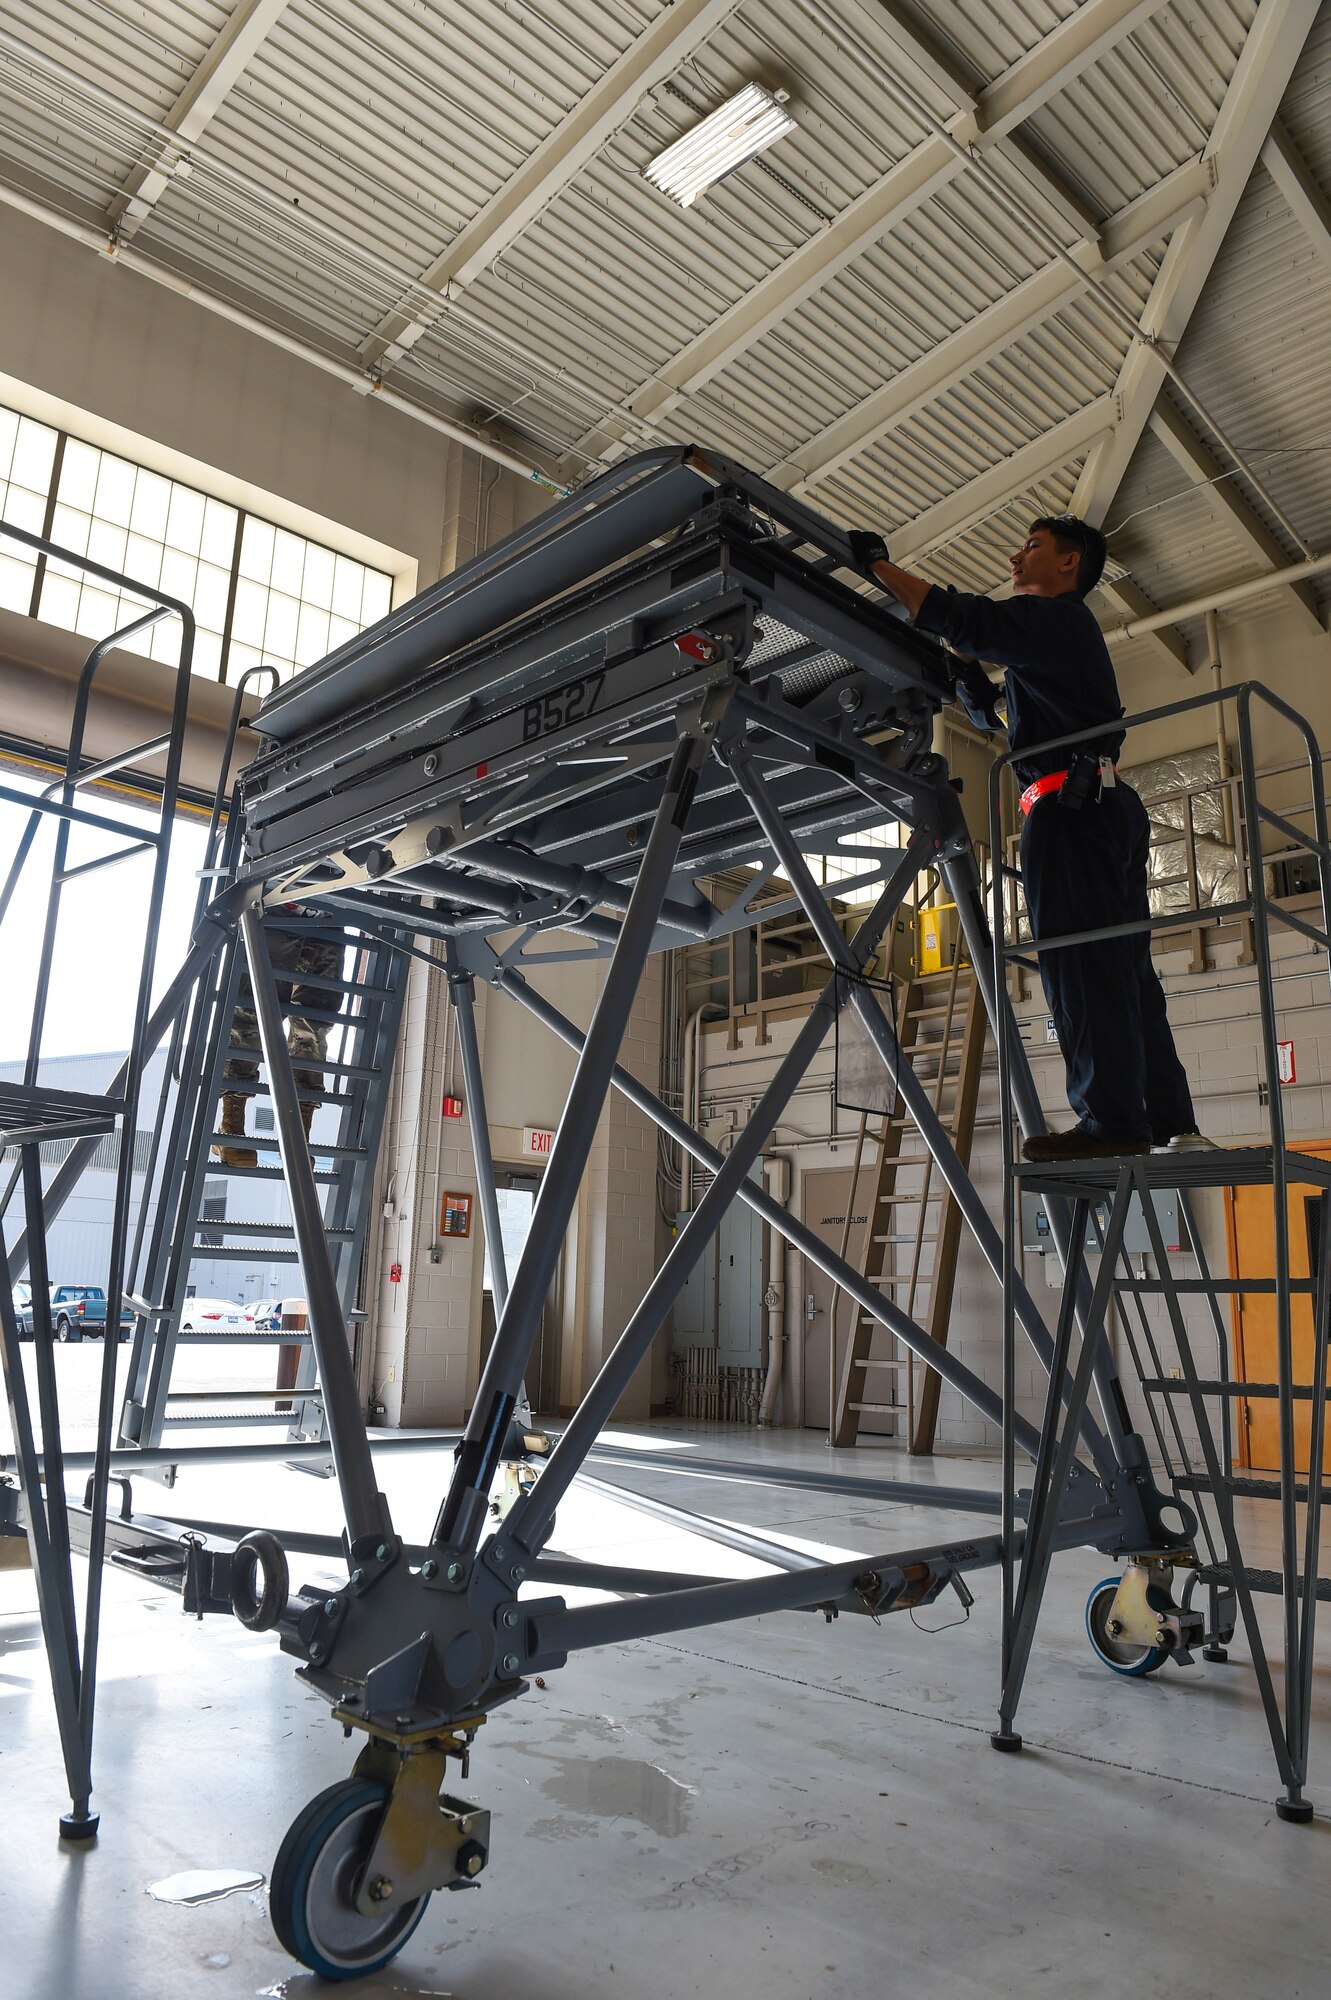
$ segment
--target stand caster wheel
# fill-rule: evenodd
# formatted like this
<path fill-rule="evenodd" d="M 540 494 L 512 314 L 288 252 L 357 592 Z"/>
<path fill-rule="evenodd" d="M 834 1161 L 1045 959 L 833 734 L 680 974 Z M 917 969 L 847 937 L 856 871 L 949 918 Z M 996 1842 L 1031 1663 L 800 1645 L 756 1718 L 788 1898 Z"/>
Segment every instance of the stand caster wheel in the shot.
<path fill-rule="evenodd" d="M 59 1838 L 63 1841 L 77 1844 L 90 1842 L 96 1838 L 99 1829 L 100 1815 L 93 1813 L 78 1815 L 70 1813 L 61 1816 L 59 1823 Z"/>
<path fill-rule="evenodd" d="M 1302 1799 L 1295 1801 L 1282 1797 L 1275 1802 L 1276 1816 L 1283 1821 L 1298 1824 L 1307 1824 L 1314 1818 L 1314 1809 L 1310 1802 Z"/>
<path fill-rule="evenodd" d="M 421 1920 L 429 1900 L 428 1894 L 372 1917 L 363 1916 L 354 1906 L 354 1885 L 373 1844 L 389 1795 L 385 1785 L 353 1778 L 340 1781 L 314 1798 L 294 1820 L 278 1851 L 270 1882 L 270 1916 L 277 1938 L 291 1954 L 323 1978 L 330 1981 L 354 1979 L 382 1968 L 399 1952 Z"/>
<path fill-rule="evenodd" d="M 1126 1677 L 1145 1677 L 1158 1671 L 1169 1657 L 1166 1647 L 1143 1645 L 1137 1641 L 1118 1641 L 1108 1632 L 1108 1621 L 1118 1588 L 1119 1579 L 1112 1575 L 1093 1588 L 1088 1598 L 1086 1608 L 1086 1626 L 1091 1645 L 1098 1658 L 1114 1672 Z"/>

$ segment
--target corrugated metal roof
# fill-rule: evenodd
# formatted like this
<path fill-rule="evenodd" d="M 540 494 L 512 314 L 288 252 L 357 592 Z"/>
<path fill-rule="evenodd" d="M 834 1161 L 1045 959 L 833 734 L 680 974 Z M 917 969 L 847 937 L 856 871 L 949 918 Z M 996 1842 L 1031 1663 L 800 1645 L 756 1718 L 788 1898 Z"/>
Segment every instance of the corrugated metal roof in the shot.
<path fill-rule="evenodd" d="M 1070 209 L 1037 191 L 1009 139 L 984 148 L 985 173 L 942 158 L 941 175 L 842 245 L 836 226 L 921 147 L 940 158 L 936 125 L 1079 13 L 1078 0 L 937 0 L 889 15 L 866 0 L 741 0 L 668 75 L 617 104 L 612 135 L 564 182 L 549 182 L 535 211 L 458 294 L 433 301 L 420 280 L 650 27 L 671 20 L 660 0 L 290 0 L 138 232 L 137 250 L 348 362 L 394 310 L 430 307 L 433 323 L 391 367 L 392 386 L 469 419 L 500 419 L 578 476 L 597 453 L 663 436 L 704 436 L 781 479 L 799 477 L 802 453 L 831 425 L 843 435 L 810 497 L 839 516 L 902 529 L 1020 451 L 1109 392 L 1128 347 L 1125 329 L 1084 293 L 962 375 L 949 370 L 860 444 L 852 413 L 875 391 L 928 360 L 1040 270 L 1081 229 Z M 226 4 L 156 0 L 0 0 L 0 174 L 96 226 L 227 20 Z M 1259 478 L 1312 544 L 1331 543 L 1331 487 L 1316 438 L 1331 427 L 1331 384 L 1323 361 L 1330 286 L 1273 185 L 1258 171 L 1183 346 L 1186 371 L 1223 430 L 1262 455 Z M 1113 215 L 1204 149 L 1257 11 L 1257 0 L 1167 0 L 1024 120 L 1016 136 L 1096 222 Z M 1112 509 L 1157 508 L 1121 545 L 1137 581 L 1164 600 L 1229 574 L 1244 552 L 1204 498 L 1155 505 L 1184 475 L 1148 438 Z M 789 91 L 797 129 L 684 212 L 643 180 L 652 156 L 752 77 Z M 991 585 L 1030 510 L 1068 502 L 1080 454 L 979 519 L 960 502 L 930 566 L 948 579 Z M 1331 3 L 1311 37 L 1282 114 L 1311 171 L 1331 188 Z M 1135 315 L 1146 300 L 1165 246 L 1161 242 L 1114 275 L 1113 294 Z M 697 344 L 756 300 L 768 306 L 750 332 L 696 362 Z M 908 18 L 933 40 L 943 63 L 902 49 Z M 1011 201 L 1038 202 L 1038 219 L 1013 219 Z M 653 385 L 684 384 L 667 410 Z"/>
<path fill-rule="evenodd" d="M 1091 197 L 1117 209 L 1205 147 L 1256 9 L 1256 0 L 1197 0 L 1197 5 L 1165 7 L 1028 122 L 1032 133 Z"/>

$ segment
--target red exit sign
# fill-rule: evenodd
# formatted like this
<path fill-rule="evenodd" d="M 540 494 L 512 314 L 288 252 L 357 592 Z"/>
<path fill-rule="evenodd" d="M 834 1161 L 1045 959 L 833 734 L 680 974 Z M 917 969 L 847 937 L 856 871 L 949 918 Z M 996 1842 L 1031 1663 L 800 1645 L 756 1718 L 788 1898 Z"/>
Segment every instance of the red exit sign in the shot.
<path fill-rule="evenodd" d="M 522 1134 L 522 1154 L 524 1158 L 547 1159 L 552 1151 L 555 1136 L 554 1129 L 524 1127 Z"/>

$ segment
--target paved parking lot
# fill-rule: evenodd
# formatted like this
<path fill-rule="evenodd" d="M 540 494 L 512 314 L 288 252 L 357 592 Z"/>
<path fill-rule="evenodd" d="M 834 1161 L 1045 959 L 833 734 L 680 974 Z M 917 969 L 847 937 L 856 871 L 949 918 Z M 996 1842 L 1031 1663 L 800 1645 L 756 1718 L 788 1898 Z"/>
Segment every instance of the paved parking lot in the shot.
<path fill-rule="evenodd" d="M 235 1390 L 275 1386 L 278 1350 L 277 1346 L 250 1344 L 237 1347 L 179 1348 L 174 1383 L 175 1389 Z M 75 1345 L 56 1345 L 54 1352 L 64 1442 L 72 1449 L 89 1447 L 93 1441 L 103 1362 L 103 1341 L 87 1339 Z M 25 1375 L 35 1408 L 35 1351 L 31 1342 L 23 1343 Z M 13 1443 L 7 1403 L 0 1410 L 0 1451 L 9 1452 Z M 118 1404 L 127 1373 L 130 1343 L 121 1344 L 117 1353 Z M 246 1405 L 209 1404 L 212 1413 L 242 1412 Z M 190 1429 L 172 1427 L 174 1435 L 198 1435 Z"/>

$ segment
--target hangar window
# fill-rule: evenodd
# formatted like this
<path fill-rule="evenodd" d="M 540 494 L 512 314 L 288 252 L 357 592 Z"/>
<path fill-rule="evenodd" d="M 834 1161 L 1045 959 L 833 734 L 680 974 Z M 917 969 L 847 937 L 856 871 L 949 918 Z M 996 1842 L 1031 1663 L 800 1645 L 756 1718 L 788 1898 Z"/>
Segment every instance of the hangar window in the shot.
<path fill-rule="evenodd" d="M 123 457 L 6 409 L 0 409 L 0 517 L 190 604 L 197 620 L 194 672 L 234 683 L 251 665 L 272 664 L 284 678 L 319 659 L 390 610 L 393 576 Z M 133 617 L 143 601 L 62 562 L 35 557 L 19 544 L 0 538 L 0 605 L 96 639 Z M 154 658 L 175 662 L 179 636 L 170 621 L 143 635 L 137 644 Z"/>
<path fill-rule="evenodd" d="M 7 409 L 0 409 L 0 518 L 31 533 L 42 534 L 58 437 L 56 430 Z M 16 541 L 0 537 L 0 606 L 26 615 L 31 609 L 37 563 L 35 554 Z"/>

